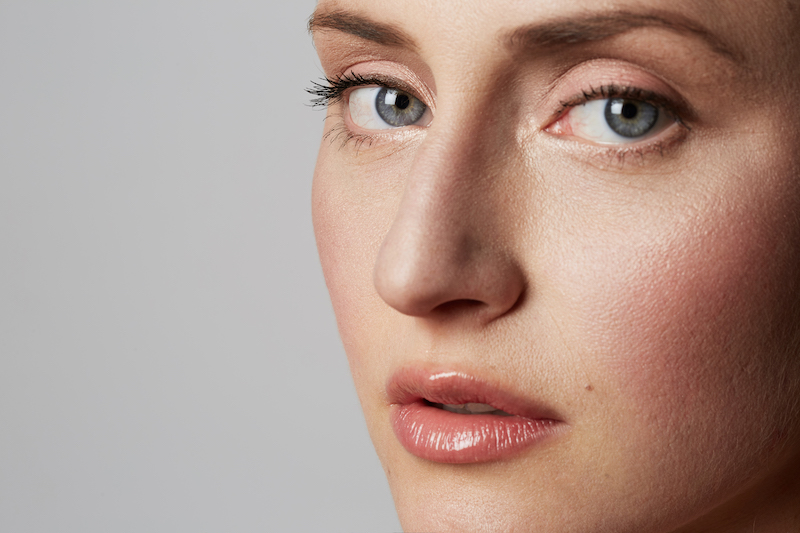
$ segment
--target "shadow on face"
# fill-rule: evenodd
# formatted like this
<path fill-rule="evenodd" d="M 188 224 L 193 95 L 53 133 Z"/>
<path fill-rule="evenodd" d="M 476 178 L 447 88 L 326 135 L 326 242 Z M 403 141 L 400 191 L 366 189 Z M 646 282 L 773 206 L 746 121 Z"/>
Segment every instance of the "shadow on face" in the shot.
<path fill-rule="evenodd" d="M 316 90 L 328 114 L 314 181 L 314 223 L 323 269 L 370 432 L 387 474 L 403 526 L 410 531 L 533 531 L 723 531 L 756 521 L 766 531 L 783 531 L 797 525 L 800 491 L 794 483 L 798 453 L 798 298 L 800 234 L 800 114 L 793 100 L 800 87 L 795 3 L 621 1 L 608 6 L 586 1 L 459 3 L 413 1 L 388 5 L 354 0 L 320 2 L 310 26 L 328 80 Z"/>

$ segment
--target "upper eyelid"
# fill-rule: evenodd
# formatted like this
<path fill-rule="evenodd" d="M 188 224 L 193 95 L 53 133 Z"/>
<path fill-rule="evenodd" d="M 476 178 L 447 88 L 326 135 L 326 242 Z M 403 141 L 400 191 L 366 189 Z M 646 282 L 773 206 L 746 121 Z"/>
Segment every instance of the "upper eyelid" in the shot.
<path fill-rule="evenodd" d="M 360 87 L 379 86 L 402 91 L 411 95 L 423 102 L 432 112 L 435 108 L 435 97 L 429 90 L 422 90 L 398 77 L 380 74 L 369 74 L 363 75 L 347 71 L 343 73 L 323 78 L 323 83 L 312 81 L 313 87 L 305 90 L 318 98 L 312 99 L 312 107 L 325 107 L 340 102 L 349 91 Z"/>
<path fill-rule="evenodd" d="M 427 107 L 432 111 L 431 107 L 424 99 L 419 96 L 415 90 L 400 81 L 396 82 L 395 80 L 378 80 L 376 79 L 371 82 L 360 85 L 355 85 L 345 90 L 348 94 L 353 91 L 359 89 L 373 87 L 379 87 L 397 90 L 410 95 L 422 102 Z M 370 78 L 365 78 L 365 81 L 370 81 Z"/>
<path fill-rule="evenodd" d="M 398 79 L 380 76 L 373 77 L 367 77 L 366 79 L 371 81 L 370 85 L 375 85 L 391 89 L 395 89 L 410 94 L 424 102 L 424 99 L 417 94 L 417 90 L 411 86 Z"/>

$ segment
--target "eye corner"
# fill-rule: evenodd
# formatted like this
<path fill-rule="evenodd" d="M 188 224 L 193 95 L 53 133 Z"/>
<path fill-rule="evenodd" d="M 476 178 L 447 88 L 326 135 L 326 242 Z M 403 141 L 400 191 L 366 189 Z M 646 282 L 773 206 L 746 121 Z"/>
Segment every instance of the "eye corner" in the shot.
<path fill-rule="evenodd" d="M 564 120 L 568 113 L 570 108 L 566 108 L 559 111 L 547 119 L 544 126 L 540 128 L 543 132 L 560 137 L 567 137 L 573 134 L 567 121 Z"/>

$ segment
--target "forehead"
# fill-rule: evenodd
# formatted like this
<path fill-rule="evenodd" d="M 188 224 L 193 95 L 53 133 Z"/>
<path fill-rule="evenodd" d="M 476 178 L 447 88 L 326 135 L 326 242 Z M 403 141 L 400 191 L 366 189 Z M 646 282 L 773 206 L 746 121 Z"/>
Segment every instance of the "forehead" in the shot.
<path fill-rule="evenodd" d="M 403 2 L 364 0 L 321 0 L 310 25 L 316 39 L 326 30 L 336 29 L 393 47 L 410 49 L 430 56 L 469 57 L 486 50 L 497 52 L 505 48 L 514 50 L 514 43 L 528 45 L 525 51 L 577 44 L 594 41 L 638 29 L 670 32 L 683 35 L 693 46 L 708 48 L 742 66 L 762 67 L 776 62 L 776 49 L 780 49 L 785 61 L 787 49 L 791 47 L 793 59 L 800 40 L 793 37 L 799 28 L 798 0 L 767 0 L 763 2 L 736 0 L 628 0 L 600 3 L 593 0 L 509 0 L 477 1 L 407 0 Z M 332 17 L 339 17 L 339 24 L 323 24 Z M 341 23 L 349 16 L 349 23 Z"/>

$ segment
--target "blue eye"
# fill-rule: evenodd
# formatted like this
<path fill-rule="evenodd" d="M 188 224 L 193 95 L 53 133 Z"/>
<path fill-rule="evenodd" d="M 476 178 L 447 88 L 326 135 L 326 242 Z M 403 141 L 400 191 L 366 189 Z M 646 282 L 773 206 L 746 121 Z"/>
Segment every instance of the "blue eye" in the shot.
<path fill-rule="evenodd" d="M 618 97 L 593 100 L 573 107 L 565 117 L 561 130 L 574 136 L 600 144 L 622 144 L 633 143 L 656 135 L 676 122 L 672 116 L 655 105 L 639 100 Z"/>
<path fill-rule="evenodd" d="M 353 90 L 349 97 L 349 107 L 350 117 L 357 126 L 367 129 L 375 130 L 397 128 L 414 125 L 424 125 L 428 107 L 420 100 L 411 94 L 395 89 L 384 87 L 365 87 Z"/>
<path fill-rule="evenodd" d="M 605 119 L 609 127 L 616 133 L 629 138 L 640 137 L 648 133 L 658 121 L 660 111 L 654 106 L 645 102 L 619 98 L 608 99 L 605 109 Z"/>
<path fill-rule="evenodd" d="M 376 97 L 376 109 L 378 114 L 386 123 L 396 127 L 400 127 L 414 124 L 421 119 L 425 112 L 426 106 L 418 99 L 413 96 L 394 89 L 382 88 L 378 93 Z"/>

